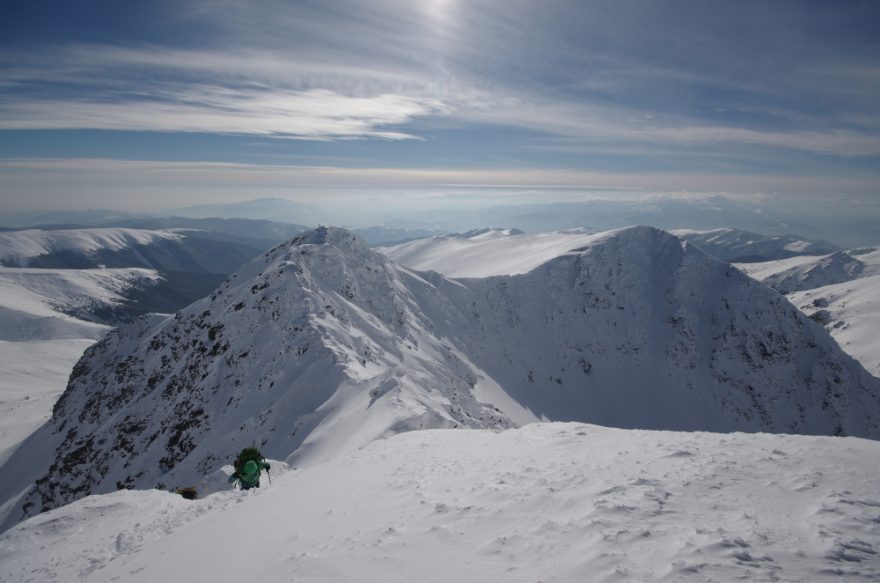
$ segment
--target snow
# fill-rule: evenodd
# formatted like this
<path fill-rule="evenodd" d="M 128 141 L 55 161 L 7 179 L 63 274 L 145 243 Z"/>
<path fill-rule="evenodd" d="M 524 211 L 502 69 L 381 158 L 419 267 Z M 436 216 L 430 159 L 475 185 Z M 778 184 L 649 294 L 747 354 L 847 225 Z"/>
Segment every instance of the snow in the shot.
<path fill-rule="evenodd" d="M 793 293 L 788 295 L 791 302 L 807 314 L 812 315 L 823 311 L 827 316 L 826 327 L 842 348 L 863 364 L 867 370 L 880 378 L 880 274 L 841 283 Z M 818 318 L 822 321 L 821 314 Z"/>
<path fill-rule="evenodd" d="M 568 231 L 528 234 L 508 229 L 482 229 L 459 235 L 450 235 L 418 240 L 378 249 L 393 260 L 412 269 L 436 271 L 450 277 L 486 277 L 500 275 L 523 274 L 553 258 L 575 249 L 589 244 L 595 240 L 596 236 L 577 231 Z"/>
<path fill-rule="evenodd" d="M 823 255 L 839 250 L 836 246 L 826 242 L 804 240 L 792 235 L 779 235 L 769 236 L 733 228 L 722 228 L 711 230 L 677 229 L 670 232 L 696 245 L 705 251 L 723 260 L 730 261 L 764 261 L 781 259 L 801 255 Z"/>
<path fill-rule="evenodd" d="M 149 316 L 111 332 L 79 361 L 51 420 L 18 445 L 28 428 L 43 422 L 76 354 L 104 330 L 59 313 L 87 296 L 112 303 L 128 279 L 155 277 L 146 270 L 1 270 L 0 279 L 1 414 L 21 424 L 1 425 L 0 523 L 0 582 L 86 581 L 566 581 L 811 581 L 880 580 L 880 442 L 850 437 L 724 433 L 737 430 L 880 436 L 880 383 L 840 350 L 827 333 L 779 295 L 666 233 L 640 226 L 583 238 L 574 248 L 496 229 L 459 236 L 485 248 L 486 258 L 464 256 L 459 266 L 477 273 L 500 269 L 511 274 L 457 280 L 396 265 L 344 230 L 324 227 L 300 236 L 245 265 L 213 294 L 172 316 Z M 876 280 L 873 249 L 848 252 L 864 266 L 853 281 L 824 287 L 820 304 L 863 326 L 850 342 L 876 343 Z M 248 493 L 230 489 L 226 482 L 232 455 L 254 442 L 273 460 L 272 482 Z M 163 490 L 195 484 L 203 499 L 188 501 Z M 441 263 L 452 258 L 432 252 L 425 255 Z M 544 420 L 592 422 L 626 429 Z M 814 258 L 824 270 L 841 264 Z M 25 404 L 25 392 L 44 397 Z"/>
<path fill-rule="evenodd" d="M 57 230 L 47 231 L 36 229 L 7 232 L 0 232 L 0 263 L 10 265 L 26 267 L 33 258 L 56 252 L 73 252 L 79 254 L 89 254 L 99 250 L 119 251 L 137 245 L 148 245 L 160 239 L 172 240 L 180 239 L 182 235 L 171 231 L 157 231 L 121 228 L 91 228 L 87 229 Z"/>
<path fill-rule="evenodd" d="M 426 238 L 378 249 L 396 262 L 416 270 L 433 270 L 450 277 L 484 277 L 502 275 L 523 274 L 553 258 L 581 247 L 587 247 L 609 233 L 590 234 L 579 230 L 527 234 L 509 229 L 478 229 L 467 233 Z M 834 246 L 822 242 L 804 241 L 791 236 L 766 236 L 730 228 L 705 231 L 678 228 L 670 233 L 694 244 L 708 253 L 723 260 L 733 260 L 740 257 L 786 257 L 790 255 L 816 255 L 835 250 Z"/>
<path fill-rule="evenodd" d="M 226 490 L 192 502 L 162 491 L 123 491 L 84 499 L 30 519 L 0 536 L 0 580 L 24 583 L 199 581 L 218 583 L 252 580 L 266 583 L 346 581 L 406 582 L 415 581 L 789 581 L 868 581 L 880 578 L 880 443 L 861 439 L 753 434 L 679 433 L 613 429 L 573 423 L 538 423 L 500 432 L 469 430 L 428 430 L 397 435 L 323 464 L 272 475 L 272 484 L 246 492 Z"/>
<path fill-rule="evenodd" d="M 738 268 L 757 280 L 786 294 L 789 300 L 806 314 L 824 325 L 842 348 L 858 360 L 875 376 L 880 376 L 880 291 L 880 249 L 865 248 L 816 257 L 796 257 L 779 261 L 744 264 L 736 264 Z"/>
<path fill-rule="evenodd" d="M 242 443 L 259 443 L 267 456 L 308 468 L 338 458 L 389 435 L 418 429 L 449 428 L 503 429 L 539 420 L 576 421 L 639 429 L 783 432 L 880 436 L 880 383 L 837 346 L 824 329 L 804 316 L 783 297 L 679 239 L 656 229 L 638 227 L 596 235 L 589 244 L 554 258 L 524 274 L 455 280 L 430 272 L 413 272 L 370 250 L 363 240 L 341 229 L 321 228 L 272 249 L 243 267 L 211 295 L 171 317 L 146 318 L 115 330 L 88 351 L 75 369 L 50 421 L 27 439 L 28 454 L 12 455 L 0 496 L 9 513 L 0 515 L 6 529 L 28 515 L 121 487 L 146 488 L 189 485 L 226 463 Z"/>
<path fill-rule="evenodd" d="M 0 420 L 0 465 L 4 462 L 23 439 L 48 420 L 54 403 L 65 388 L 71 370 L 84 351 L 96 341 L 91 338 L 73 339 L 18 342 L 0 341 Z"/>
<path fill-rule="evenodd" d="M 0 463 L 5 461 L 22 440 L 49 419 L 52 407 L 66 385 L 71 369 L 86 349 L 109 330 L 108 326 L 82 320 L 63 312 L 74 312 L 87 306 L 112 304 L 121 300 L 120 293 L 129 286 L 146 281 L 156 281 L 159 276 L 155 271 L 143 269 L 67 270 L 0 267 L 0 383 Z"/>
<path fill-rule="evenodd" d="M 844 252 L 839 252 L 821 257 L 800 257 L 783 260 L 750 264 L 737 264 L 738 268 L 784 294 L 843 282 L 880 273 L 880 261 L 872 263 L 877 258 L 873 253 L 859 257 Z"/>
<path fill-rule="evenodd" d="M 133 285 L 158 281 L 160 277 L 156 271 L 141 268 L 71 270 L 0 267 L 0 320 L 4 325 L 0 334 L 0 339 L 9 341 L 44 340 L 67 338 L 97 338 L 103 335 L 107 327 L 78 319 L 68 314 L 96 305 L 114 304 L 123 300 L 122 292 Z"/>
<path fill-rule="evenodd" d="M 736 267 L 750 276 L 760 281 L 784 273 L 790 273 L 796 270 L 799 273 L 817 265 L 817 261 L 820 259 L 815 256 L 797 256 L 785 259 L 772 261 L 749 263 L 735 263 Z"/>

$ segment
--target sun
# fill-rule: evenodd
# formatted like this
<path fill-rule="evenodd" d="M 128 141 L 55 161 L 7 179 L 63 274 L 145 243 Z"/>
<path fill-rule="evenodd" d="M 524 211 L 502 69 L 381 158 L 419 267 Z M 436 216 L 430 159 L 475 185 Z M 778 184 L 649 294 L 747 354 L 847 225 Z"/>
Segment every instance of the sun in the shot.
<path fill-rule="evenodd" d="M 423 4 L 425 12 L 432 18 L 436 20 L 443 21 L 448 20 L 450 17 L 453 9 L 458 2 L 455 0 L 425 0 Z"/>

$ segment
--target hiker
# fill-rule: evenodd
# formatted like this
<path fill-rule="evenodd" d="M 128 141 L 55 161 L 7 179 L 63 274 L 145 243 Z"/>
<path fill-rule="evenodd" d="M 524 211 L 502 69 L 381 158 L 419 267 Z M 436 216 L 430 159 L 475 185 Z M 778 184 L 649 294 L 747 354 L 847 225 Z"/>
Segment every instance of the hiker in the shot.
<path fill-rule="evenodd" d="M 229 483 L 238 482 L 242 490 L 247 490 L 253 487 L 260 487 L 260 476 L 262 470 L 267 470 L 267 476 L 270 469 L 270 464 L 265 459 L 256 447 L 251 446 L 243 449 L 234 462 L 234 472 L 229 479 Z"/>

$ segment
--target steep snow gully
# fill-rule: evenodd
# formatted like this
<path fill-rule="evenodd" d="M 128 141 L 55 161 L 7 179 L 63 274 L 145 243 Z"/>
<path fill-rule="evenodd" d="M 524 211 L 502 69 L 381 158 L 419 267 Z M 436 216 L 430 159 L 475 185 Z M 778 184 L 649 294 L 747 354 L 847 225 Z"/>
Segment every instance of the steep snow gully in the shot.
<path fill-rule="evenodd" d="M 6 529 L 24 518 L 95 493 L 194 484 L 226 463 L 241 443 L 257 443 L 269 457 L 303 467 L 340 457 L 383 437 L 413 429 L 446 428 L 504 429 L 535 421 L 575 421 L 638 429 L 770 432 L 880 437 L 880 381 L 842 351 L 821 326 L 805 317 L 781 295 L 668 233 L 643 226 L 609 232 L 519 275 L 460 280 L 404 268 L 368 248 L 364 241 L 342 229 L 322 227 L 278 246 L 239 269 L 210 296 L 169 317 L 149 317 L 115 330 L 83 355 L 48 423 L 31 436 L 6 464 L 1 492 Z"/>

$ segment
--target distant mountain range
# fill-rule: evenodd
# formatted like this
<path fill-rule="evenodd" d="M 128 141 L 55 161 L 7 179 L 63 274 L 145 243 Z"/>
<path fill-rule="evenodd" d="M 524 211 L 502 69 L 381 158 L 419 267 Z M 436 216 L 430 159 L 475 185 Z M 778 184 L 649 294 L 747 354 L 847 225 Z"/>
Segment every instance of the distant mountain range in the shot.
<path fill-rule="evenodd" d="M 94 270 L 100 268 L 144 268 L 155 271 L 156 278 L 125 286 L 117 291 L 121 298 L 109 304 L 101 302 L 82 304 L 75 309 L 62 302 L 58 310 L 85 320 L 107 323 L 126 321 L 148 312 L 173 312 L 208 294 L 231 272 L 264 250 L 241 242 L 226 240 L 196 231 L 154 231 L 114 228 L 43 231 L 38 229 L 0 233 L 0 265 L 10 268 L 41 268 L 45 270 Z M 25 270 L 18 274 L 23 278 L 29 272 Z"/>
<path fill-rule="evenodd" d="M 436 271 L 452 277 L 483 277 L 491 275 L 522 273 L 561 253 L 573 250 L 590 238 L 590 232 L 582 229 L 536 233 L 525 233 L 517 229 L 503 228 L 488 229 L 484 228 L 458 234 L 435 236 L 381 248 L 382 252 L 395 261 L 415 269 Z M 822 255 L 836 251 L 838 247 L 826 242 L 806 240 L 795 236 L 767 236 L 731 228 L 707 231 L 679 230 L 671 232 L 723 261 L 765 261 L 789 257 Z"/>
<path fill-rule="evenodd" d="M 177 271 L 228 274 L 265 249 L 225 237 L 219 237 L 211 233 L 188 229 L 175 231 L 167 230 L 158 231 L 120 228 L 95 228 L 70 230 L 28 230 L 0 233 L 0 264 L 9 267 L 75 268 L 112 267 L 142 267 L 166 271 Z"/>
<path fill-rule="evenodd" d="M 283 198 L 260 198 L 242 202 L 200 205 L 174 209 L 169 213 L 177 217 L 199 218 L 239 218 L 269 220 L 299 224 L 315 224 L 317 220 L 313 209 L 307 205 Z"/>
<path fill-rule="evenodd" d="M 825 255 L 840 250 L 839 246 L 823 241 L 809 240 L 793 235 L 763 235 L 730 227 L 705 231 L 682 229 L 670 231 L 675 235 L 694 244 L 708 253 L 728 262 L 762 262 L 798 256 L 812 256 Z"/>
<path fill-rule="evenodd" d="M 556 231 L 578 228 L 596 232 L 638 224 L 670 230 L 681 229 L 709 231 L 731 227 L 768 236 L 788 236 L 797 233 L 799 238 L 817 242 L 828 241 L 842 248 L 880 244 L 880 225 L 868 218 L 857 217 L 848 219 L 821 216 L 811 217 L 806 210 L 798 213 L 786 212 L 721 196 L 695 199 L 660 197 L 649 200 L 587 200 L 580 202 L 537 203 L 461 208 L 438 208 L 403 211 L 391 204 L 375 214 L 374 224 L 354 225 L 354 229 L 372 245 L 391 245 L 422 237 L 470 230 L 488 225 L 505 225 L 528 232 Z M 0 226 L 22 228 L 124 227 L 154 229 L 159 228 L 195 228 L 228 233 L 245 238 L 285 240 L 291 234 L 278 238 L 292 224 L 303 230 L 322 224 L 337 224 L 339 220 L 331 207 L 323 210 L 291 200 L 279 198 L 262 198 L 249 201 L 203 205 L 166 210 L 162 215 L 101 210 L 57 212 L 8 213 L 0 218 Z M 185 220 L 222 220 L 267 221 L 272 224 L 240 223 L 232 228 L 219 222 L 197 226 Z M 163 219 L 169 222 L 143 222 L 148 219 Z"/>

